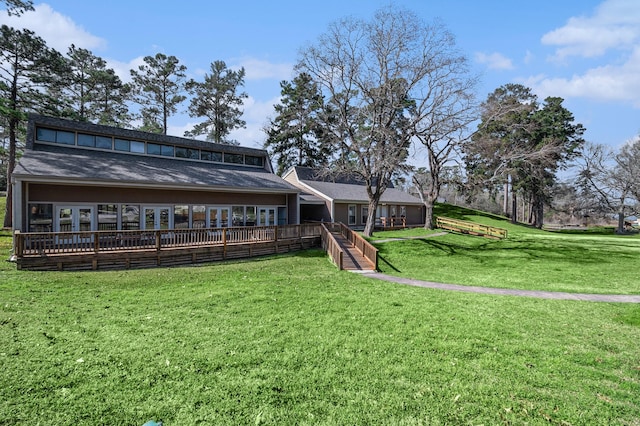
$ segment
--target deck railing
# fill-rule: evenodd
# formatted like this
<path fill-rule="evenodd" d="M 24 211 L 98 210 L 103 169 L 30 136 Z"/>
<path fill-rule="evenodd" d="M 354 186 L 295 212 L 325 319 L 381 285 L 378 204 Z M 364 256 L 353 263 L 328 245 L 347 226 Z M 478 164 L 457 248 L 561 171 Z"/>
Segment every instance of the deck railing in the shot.
<path fill-rule="evenodd" d="M 373 266 L 374 264 L 375 270 L 378 270 L 378 249 L 376 248 L 359 234 L 347 226 L 341 223 L 333 225 L 339 227 L 339 231 L 342 235 L 345 238 L 359 250 L 366 259 L 370 261 Z"/>
<path fill-rule="evenodd" d="M 331 259 L 340 271 L 344 269 L 343 264 L 344 252 L 337 241 L 333 235 L 331 230 L 335 224 L 329 224 L 321 223 L 321 241 L 322 247 L 328 254 Z"/>
<path fill-rule="evenodd" d="M 245 227 L 150 230 L 83 231 L 79 232 L 44 232 L 22 233 L 17 230 L 14 234 L 14 255 L 18 258 L 30 256 L 43 256 L 61 254 L 67 255 L 73 254 L 115 252 L 120 251 L 155 250 L 159 251 L 168 248 L 172 248 L 225 245 L 247 243 L 270 242 L 300 238 L 320 236 L 321 229 L 319 224 L 301 224 L 296 225 Z"/>
<path fill-rule="evenodd" d="M 506 229 L 480 224 L 468 221 L 458 220 L 445 217 L 436 217 L 436 226 L 439 228 L 464 233 L 486 237 L 488 238 L 501 239 L 507 238 L 508 232 Z"/>

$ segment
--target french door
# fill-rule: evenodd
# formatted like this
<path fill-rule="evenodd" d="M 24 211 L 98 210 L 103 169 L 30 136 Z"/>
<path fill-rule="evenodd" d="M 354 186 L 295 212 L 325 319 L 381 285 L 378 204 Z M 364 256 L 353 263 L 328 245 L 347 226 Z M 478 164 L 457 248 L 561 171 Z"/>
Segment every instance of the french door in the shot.
<path fill-rule="evenodd" d="M 144 218 L 143 225 L 145 230 L 163 230 L 170 229 L 172 225 L 171 208 L 169 207 L 159 207 L 155 206 L 153 207 L 145 206 L 143 210 Z"/>
<path fill-rule="evenodd" d="M 92 231 L 94 219 L 93 218 L 93 207 L 89 206 L 56 206 L 55 227 L 55 232 L 73 232 Z M 92 236 L 74 235 L 72 236 L 59 237 L 61 242 L 91 241 Z"/>
<path fill-rule="evenodd" d="M 258 209 L 258 226 L 267 226 L 276 225 L 276 208 L 262 207 Z"/>
<path fill-rule="evenodd" d="M 230 208 L 226 207 L 208 207 L 207 222 L 207 227 L 212 228 L 222 228 L 230 226 Z"/>

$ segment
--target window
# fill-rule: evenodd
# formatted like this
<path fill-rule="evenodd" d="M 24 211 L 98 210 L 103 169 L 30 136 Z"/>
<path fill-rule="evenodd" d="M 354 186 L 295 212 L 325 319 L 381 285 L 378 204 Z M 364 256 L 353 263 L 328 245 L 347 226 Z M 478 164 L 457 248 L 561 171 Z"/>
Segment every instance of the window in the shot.
<path fill-rule="evenodd" d="M 145 143 L 140 141 L 130 141 L 130 151 L 133 153 L 144 153 L 145 151 Z"/>
<path fill-rule="evenodd" d="M 201 151 L 201 160 L 205 161 L 218 162 L 222 162 L 222 153 L 220 152 L 205 151 Z"/>
<path fill-rule="evenodd" d="M 116 138 L 115 140 L 114 149 L 118 151 L 130 151 L 130 141 Z"/>
<path fill-rule="evenodd" d="M 246 155 L 245 158 L 245 163 L 246 165 L 263 167 L 264 165 L 263 161 L 263 157 L 253 156 Z"/>
<path fill-rule="evenodd" d="M 180 158 L 195 159 L 199 159 L 199 153 L 197 149 L 193 149 L 182 147 L 176 147 L 175 150 L 175 157 Z"/>
<path fill-rule="evenodd" d="M 173 157 L 174 155 L 174 148 L 173 146 L 165 145 L 161 145 L 161 154 L 162 156 L 166 156 Z"/>
<path fill-rule="evenodd" d="M 118 210 L 117 205 L 113 204 L 109 204 L 105 205 L 98 205 L 98 231 L 106 231 L 117 230 L 117 222 Z"/>
<path fill-rule="evenodd" d="M 254 206 L 247 206 L 246 209 L 246 226 L 255 226 L 256 222 L 256 207 Z"/>
<path fill-rule="evenodd" d="M 239 164 L 243 164 L 243 155 L 241 154 L 236 154 L 224 153 L 224 162 L 227 163 Z"/>
<path fill-rule="evenodd" d="M 72 132 L 61 131 L 57 131 L 56 134 L 56 142 L 60 144 L 73 145 L 75 144 L 75 134 Z"/>
<path fill-rule="evenodd" d="M 140 229 L 140 205 L 122 205 L 121 208 L 121 230 L 136 230 Z"/>
<path fill-rule="evenodd" d="M 83 134 L 79 133 L 78 136 L 78 140 L 77 142 L 78 146 L 95 147 L 95 136 L 93 135 Z"/>
<path fill-rule="evenodd" d="M 361 209 L 362 220 L 361 224 L 366 224 L 368 217 L 368 208 L 367 206 L 363 206 Z"/>
<path fill-rule="evenodd" d="M 192 228 L 206 228 L 206 206 L 192 206 Z"/>
<path fill-rule="evenodd" d="M 233 206 L 232 209 L 232 226 L 244 226 L 245 224 L 245 210 L 244 206 Z M 255 210 L 254 213 L 255 215 Z"/>
<path fill-rule="evenodd" d="M 29 232 L 52 232 L 53 212 L 53 208 L 52 204 L 29 204 Z"/>
<path fill-rule="evenodd" d="M 406 218 L 406 206 L 400 206 L 400 216 L 404 218 L 405 216 Z"/>
<path fill-rule="evenodd" d="M 396 206 L 390 206 L 390 216 L 392 217 L 396 217 Z"/>
<path fill-rule="evenodd" d="M 348 225 L 355 225 L 356 223 L 356 205 L 349 205 L 348 208 Z"/>
<path fill-rule="evenodd" d="M 185 205 L 178 206 L 174 206 L 174 226 L 176 229 L 181 228 L 189 228 L 189 206 Z"/>
<path fill-rule="evenodd" d="M 107 149 L 111 150 L 113 145 L 112 138 L 110 137 L 100 136 L 96 136 L 95 139 L 95 146 L 96 148 Z"/>
<path fill-rule="evenodd" d="M 36 136 L 37 140 L 47 142 L 56 142 L 56 131 L 51 129 L 39 128 L 37 128 L 36 132 Z"/>
<path fill-rule="evenodd" d="M 147 154 L 152 155 L 161 155 L 161 145 L 157 144 L 148 143 L 147 146 Z"/>

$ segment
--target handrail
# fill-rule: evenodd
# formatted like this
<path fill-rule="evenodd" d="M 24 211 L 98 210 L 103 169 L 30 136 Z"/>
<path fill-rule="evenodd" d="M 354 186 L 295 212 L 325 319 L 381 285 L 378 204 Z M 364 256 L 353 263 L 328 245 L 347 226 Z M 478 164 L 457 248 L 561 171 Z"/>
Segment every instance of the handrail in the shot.
<path fill-rule="evenodd" d="M 17 258 L 28 256 L 41 256 L 61 254 L 82 254 L 110 252 L 144 250 L 154 250 L 159 251 L 163 249 L 200 246 L 211 246 L 247 243 L 270 242 L 286 239 L 292 239 L 319 236 L 322 231 L 317 224 L 302 224 L 296 225 L 217 228 L 198 228 L 155 230 L 82 231 L 78 232 L 35 232 L 23 233 L 19 231 L 14 231 L 14 253 Z"/>
<path fill-rule="evenodd" d="M 340 232 L 345 239 L 346 239 L 358 249 L 363 256 L 372 263 L 377 271 L 378 269 L 378 249 L 365 239 L 361 235 L 354 231 L 350 228 L 342 223 L 340 223 Z"/>
<path fill-rule="evenodd" d="M 507 238 L 508 232 L 506 229 L 480 224 L 474 222 L 459 220 L 440 216 L 436 218 L 436 227 L 449 230 L 456 232 L 468 233 L 480 235 L 485 237 L 502 239 Z"/>
<path fill-rule="evenodd" d="M 339 270 L 343 270 L 343 264 L 344 252 L 335 238 L 324 223 L 321 223 L 321 241 L 322 247 L 328 254 L 332 260 Z M 333 223 L 329 225 L 333 227 Z"/>

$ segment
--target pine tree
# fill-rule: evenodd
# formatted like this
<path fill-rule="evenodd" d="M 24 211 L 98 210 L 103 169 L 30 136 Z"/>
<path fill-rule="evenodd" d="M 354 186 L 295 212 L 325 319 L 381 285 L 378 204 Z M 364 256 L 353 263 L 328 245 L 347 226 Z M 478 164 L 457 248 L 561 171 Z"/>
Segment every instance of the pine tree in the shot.
<path fill-rule="evenodd" d="M 159 53 L 154 56 L 147 56 L 143 59 L 145 64 L 139 66 L 137 70 L 131 70 L 132 82 L 132 92 L 135 102 L 141 106 L 141 117 L 147 129 L 155 129 L 166 135 L 168 117 L 177 113 L 177 106 L 187 98 L 182 94 L 185 89 L 184 83 L 186 76 L 186 66 L 179 64 L 179 60 L 174 56 L 169 56 Z"/>
<path fill-rule="evenodd" d="M 317 85 L 307 73 L 301 73 L 292 82 L 284 81 L 280 83 L 282 96 L 281 103 L 274 106 L 277 115 L 275 119 L 271 120 L 269 127 L 265 130 L 268 136 L 264 145 L 272 157 L 276 158 L 278 174 L 282 174 L 289 168 L 293 166 L 318 167 L 326 164 L 331 152 L 328 144 L 323 142 L 323 128 L 322 123 L 324 108 L 324 102 L 323 97 Z"/>
<path fill-rule="evenodd" d="M 17 152 L 17 142 L 18 134 L 24 131 L 28 112 L 43 112 L 60 110 L 58 100 L 54 99 L 47 94 L 49 86 L 55 83 L 53 78 L 61 73 L 65 62 L 61 54 L 53 49 L 48 48 L 45 41 L 30 30 L 19 30 L 3 25 L 0 29 L 0 98 L 4 98 L 0 111 L 5 121 L 9 141 L 7 165 L 7 182 L 11 182 L 11 176 L 15 167 Z M 4 226 L 12 227 L 12 189 L 10 184 L 7 184 L 7 197 Z"/>
<path fill-rule="evenodd" d="M 229 70 L 224 61 L 216 61 L 211 64 L 211 73 L 205 75 L 203 83 L 191 79 L 187 84 L 187 90 L 193 97 L 188 109 L 190 117 L 205 118 L 203 122 L 196 124 L 192 130 L 185 132 L 185 136 L 194 137 L 201 135 L 206 135 L 207 140 L 217 143 L 238 144 L 238 142 L 227 138 L 234 129 L 246 127 L 246 122 L 241 119 L 243 112 L 240 108 L 248 96 L 245 92 L 237 93 L 244 84 L 245 71 L 243 67 L 237 71 Z"/>

